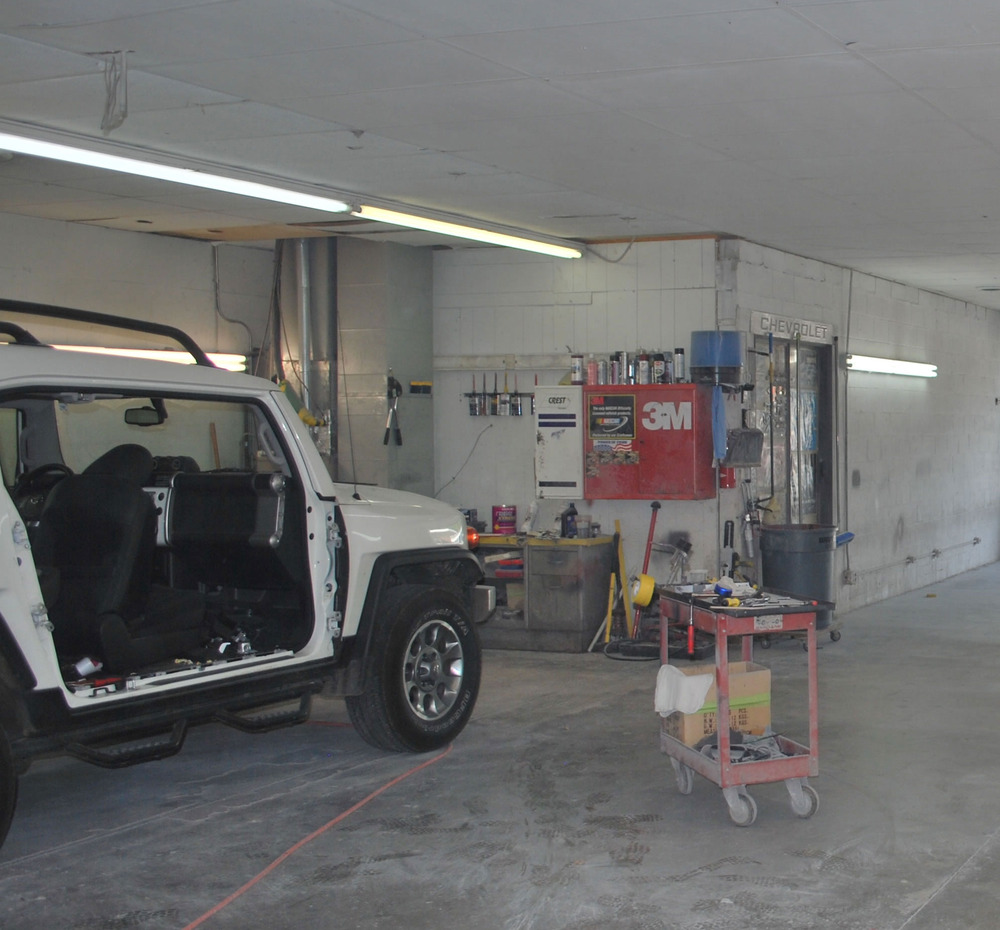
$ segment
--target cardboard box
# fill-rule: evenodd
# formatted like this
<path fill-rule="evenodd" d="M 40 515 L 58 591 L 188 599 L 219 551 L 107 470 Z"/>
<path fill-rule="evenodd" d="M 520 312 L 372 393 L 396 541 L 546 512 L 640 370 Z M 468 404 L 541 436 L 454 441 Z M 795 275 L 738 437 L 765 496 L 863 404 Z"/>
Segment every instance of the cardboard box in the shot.
<path fill-rule="evenodd" d="M 729 665 L 730 714 L 729 729 L 755 735 L 762 735 L 770 725 L 770 669 L 752 663 L 732 661 Z M 692 747 L 717 731 L 717 714 L 718 708 L 716 687 L 714 683 L 708 692 L 705 702 L 698 712 L 691 714 L 673 713 L 662 719 L 661 725 L 665 733 Z M 715 665 L 676 666 L 686 675 L 715 673 Z"/>

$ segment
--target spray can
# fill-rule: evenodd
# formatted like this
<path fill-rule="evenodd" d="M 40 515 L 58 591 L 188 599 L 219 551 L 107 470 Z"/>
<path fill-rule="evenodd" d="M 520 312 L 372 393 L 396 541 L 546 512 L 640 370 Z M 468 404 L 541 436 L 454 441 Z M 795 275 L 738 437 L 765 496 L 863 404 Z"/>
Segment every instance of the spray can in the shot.
<path fill-rule="evenodd" d="M 582 354 L 573 354 L 571 357 L 571 384 L 579 385 L 584 383 L 584 377 L 583 358 Z"/>
<path fill-rule="evenodd" d="M 640 352 L 637 358 L 636 371 L 636 383 L 643 385 L 647 385 L 651 383 L 651 376 L 650 359 L 648 354 L 644 352 Z"/>
<path fill-rule="evenodd" d="M 609 362 L 609 384 L 616 385 L 621 383 L 621 371 L 619 355 L 615 354 L 611 355 Z"/>
<path fill-rule="evenodd" d="M 598 362 L 597 375 L 597 384 L 602 385 L 608 384 L 609 372 L 609 362 L 605 359 L 600 359 Z"/>
<path fill-rule="evenodd" d="M 681 383 L 686 381 L 685 351 L 683 347 L 677 347 L 674 351 L 674 378 L 676 382 Z"/>
<path fill-rule="evenodd" d="M 654 384 L 660 384 L 665 383 L 666 365 L 663 353 L 654 353 L 651 358 L 651 382 Z"/>

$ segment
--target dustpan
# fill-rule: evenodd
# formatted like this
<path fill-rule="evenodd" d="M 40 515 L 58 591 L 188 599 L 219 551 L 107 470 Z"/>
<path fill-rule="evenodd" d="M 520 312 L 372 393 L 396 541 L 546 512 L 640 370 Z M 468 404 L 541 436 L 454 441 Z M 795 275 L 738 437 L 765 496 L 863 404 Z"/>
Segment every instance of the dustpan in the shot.
<path fill-rule="evenodd" d="M 760 429 L 743 427 L 727 430 L 727 443 L 726 454 L 720 465 L 724 467 L 759 467 L 761 463 L 764 439 L 764 434 Z"/>

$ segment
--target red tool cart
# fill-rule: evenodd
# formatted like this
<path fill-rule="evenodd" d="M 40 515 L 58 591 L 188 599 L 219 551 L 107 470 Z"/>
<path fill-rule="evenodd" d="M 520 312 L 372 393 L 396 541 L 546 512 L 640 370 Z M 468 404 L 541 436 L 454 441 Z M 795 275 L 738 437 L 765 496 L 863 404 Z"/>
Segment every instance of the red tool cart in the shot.
<path fill-rule="evenodd" d="M 668 662 L 668 625 L 689 626 L 715 637 L 715 683 L 717 695 L 717 748 L 697 748 L 667 732 L 669 717 L 661 725 L 660 750 L 670 757 L 681 793 L 690 794 L 695 771 L 721 787 L 732 820 L 739 826 L 749 826 L 756 820 L 757 805 L 746 789 L 748 785 L 783 781 L 789 792 L 793 813 L 806 819 L 816 812 L 820 799 L 806 778 L 818 775 L 818 698 L 816 644 L 816 611 L 829 605 L 765 591 L 734 606 L 718 606 L 716 593 L 686 593 L 666 587 L 660 589 L 661 633 L 661 663 Z M 804 632 L 808 657 L 808 746 L 780 735 L 767 737 L 767 751 L 744 750 L 763 742 L 735 743 L 730 730 L 731 665 L 728 654 L 730 637 L 741 638 L 743 668 L 751 667 L 754 635 Z"/>

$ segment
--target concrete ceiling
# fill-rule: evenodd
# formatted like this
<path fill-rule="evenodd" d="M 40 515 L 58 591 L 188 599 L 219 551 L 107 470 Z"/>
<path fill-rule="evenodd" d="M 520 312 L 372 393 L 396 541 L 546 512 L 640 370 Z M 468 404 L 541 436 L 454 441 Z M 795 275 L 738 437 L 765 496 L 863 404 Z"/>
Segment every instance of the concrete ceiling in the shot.
<path fill-rule="evenodd" d="M 524 0 L 505 3 L 451 0 L 2 0 L 0 21 L 0 131 L 21 124 L 328 187 L 338 192 L 457 214 L 564 238 L 600 240 L 713 233 L 734 235 L 1000 309 L 1000 178 L 1000 5 L 994 0 Z M 256 239 L 314 231 L 375 235 L 423 245 L 436 239 L 288 208 L 18 156 L 0 163 L 0 211 L 125 229 L 226 239 Z M 100 129 L 108 101 L 106 52 L 127 52 L 127 117 L 108 133 Z"/>

